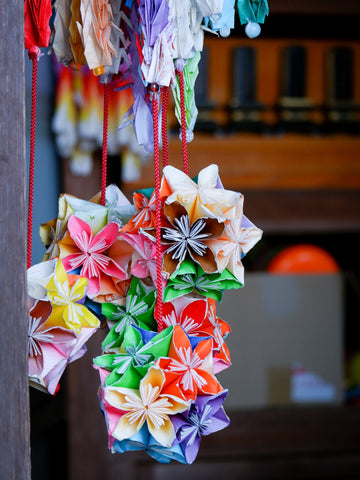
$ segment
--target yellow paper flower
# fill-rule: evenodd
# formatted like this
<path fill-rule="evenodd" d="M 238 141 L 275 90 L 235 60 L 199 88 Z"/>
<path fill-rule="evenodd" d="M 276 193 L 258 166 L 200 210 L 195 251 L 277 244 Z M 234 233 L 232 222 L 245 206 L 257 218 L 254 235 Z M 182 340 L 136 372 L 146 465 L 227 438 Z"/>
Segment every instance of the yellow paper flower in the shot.
<path fill-rule="evenodd" d="M 74 283 L 69 284 L 69 279 L 61 260 L 58 260 L 56 265 L 55 272 L 47 285 L 47 296 L 52 305 L 53 310 L 48 320 L 48 324 L 55 326 L 62 326 L 80 333 L 82 327 L 98 327 L 100 323 L 97 317 L 90 312 L 81 302 L 85 296 L 87 286 L 88 282 L 86 278 L 78 276 Z"/>
<path fill-rule="evenodd" d="M 108 387 L 105 391 L 105 400 L 111 405 L 120 410 L 127 412 L 120 419 L 111 435 L 120 441 L 131 437 L 139 431 L 146 421 L 150 434 L 162 445 L 169 448 L 175 439 L 175 433 L 173 425 L 168 416 L 188 410 L 189 403 L 173 395 L 167 394 L 160 394 L 165 381 L 164 373 L 159 369 L 155 367 L 151 367 L 146 375 L 141 381 L 139 390 L 120 387 Z"/>

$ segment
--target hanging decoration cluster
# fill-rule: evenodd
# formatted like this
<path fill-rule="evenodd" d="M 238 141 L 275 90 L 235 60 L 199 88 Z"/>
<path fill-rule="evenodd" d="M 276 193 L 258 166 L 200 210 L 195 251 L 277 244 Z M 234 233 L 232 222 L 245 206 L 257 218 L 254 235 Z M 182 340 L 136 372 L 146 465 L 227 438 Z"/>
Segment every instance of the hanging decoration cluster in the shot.
<path fill-rule="evenodd" d="M 42 225 L 39 233 L 47 251 L 42 262 L 31 267 L 31 225 L 29 220 L 28 283 L 28 347 L 30 383 L 52 394 L 56 393 L 61 375 L 68 364 L 84 354 L 86 340 L 106 321 L 109 331 L 93 364 L 100 376 L 99 400 L 106 422 L 109 449 L 113 452 L 143 450 L 160 462 L 168 462 L 173 459 L 186 464 L 193 463 L 202 437 L 226 427 L 230 422 L 222 407 L 228 391 L 220 385 L 216 375 L 230 366 L 230 354 L 225 342 L 231 327 L 216 315 L 216 301 L 221 301 L 224 290 L 240 288 L 244 283 L 243 257 L 263 235 L 243 214 L 243 195 L 223 188 L 216 164 L 205 167 L 193 180 L 189 175 L 187 148 L 196 119 L 194 88 L 205 29 L 227 35 L 234 24 L 235 0 L 56 0 L 54 28 L 51 47 L 59 62 L 76 70 L 87 64 L 104 85 L 102 191 L 88 202 L 64 193 L 60 198 L 57 218 Z M 131 88 L 133 103 L 119 125 L 133 124 L 138 143 L 154 153 L 155 188 L 135 192 L 131 204 L 115 185 L 106 186 L 107 129 L 110 85 L 115 88 Z M 183 171 L 168 165 L 166 121 L 169 86 L 174 94 L 176 113 L 180 121 L 183 158 Z M 237 0 L 241 22 L 254 29 L 258 22 L 263 22 L 268 9 L 266 0 Z M 47 24 L 50 1 L 25 2 L 25 20 L 32 22 L 34 32 L 42 32 Z M 160 136 L 163 148 L 163 168 L 160 172 Z M 34 20 L 40 17 L 45 21 L 41 26 Z"/>
<path fill-rule="evenodd" d="M 58 154 L 64 159 L 69 159 L 69 164 L 72 174 L 79 176 L 86 176 L 92 173 L 95 153 L 101 148 L 103 141 L 103 87 L 89 69 L 73 70 L 58 63 L 55 68 L 56 82 L 55 109 L 52 124 Z M 118 129 L 123 117 L 132 104 L 133 100 L 131 89 L 120 90 L 112 88 L 109 91 L 108 144 L 108 155 L 121 156 L 121 173 L 123 182 L 133 182 L 139 180 L 141 173 L 141 168 L 147 159 L 146 153 L 143 148 L 138 146 L 134 131 L 131 127 Z"/>

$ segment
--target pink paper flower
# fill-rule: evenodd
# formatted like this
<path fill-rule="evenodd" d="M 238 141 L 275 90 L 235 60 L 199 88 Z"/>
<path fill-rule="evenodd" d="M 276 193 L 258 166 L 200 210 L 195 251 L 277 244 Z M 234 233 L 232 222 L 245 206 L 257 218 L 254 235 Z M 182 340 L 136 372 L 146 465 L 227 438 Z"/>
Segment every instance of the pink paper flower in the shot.
<path fill-rule="evenodd" d="M 127 268 L 132 250 L 125 242 L 122 242 L 126 247 L 122 252 L 117 244 L 121 242 L 118 238 L 118 225 L 115 223 L 110 223 L 103 228 L 98 234 L 94 236 L 89 225 L 73 215 L 68 219 L 68 230 L 70 237 L 66 236 L 60 243 L 61 255 L 65 269 L 70 271 L 81 267 L 81 275 L 88 279 L 89 283 L 88 290 L 88 296 L 92 298 L 99 294 L 106 295 L 106 293 L 112 293 L 117 281 L 127 279 Z"/>

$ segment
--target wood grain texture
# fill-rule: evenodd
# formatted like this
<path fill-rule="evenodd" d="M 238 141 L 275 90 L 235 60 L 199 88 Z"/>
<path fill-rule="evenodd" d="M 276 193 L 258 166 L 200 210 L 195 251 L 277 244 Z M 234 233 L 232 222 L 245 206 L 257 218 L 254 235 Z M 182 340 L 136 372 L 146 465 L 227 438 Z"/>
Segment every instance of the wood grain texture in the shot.
<path fill-rule="evenodd" d="M 360 148 L 360 138 L 339 135 L 326 138 L 300 135 L 287 135 L 283 137 L 269 137 L 254 135 L 238 135 L 222 137 L 209 136 L 197 134 L 193 142 L 188 145 L 190 176 L 196 175 L 199 170 L 212 163 L 218 164 L 221 178 L 224 185 L 229 189 L 273 189 L 277 190 L 296 189 L 353 189 L 360 188 L 360 163 L 358 159 Z M 140 180 L 135 184 L 127 184 L 126 189 L 142 188 L 151 186 L 153 176 L 152 163 L 148 162 L 143 169 Z M 172 139 L 169 144 L 170 164 L 178 168 L 182 168 L 181 145 L 179 139 Z"/>
<path fill-rule="evenodd" d="M 228 480 L 294 479 L 335 479 L 360 478 L 360 433 L 354 426 L 360 423 L 360 412 L 355 408 L 343 408 L 322 407 L 318 408 L 302 408 L 271 410 L 255 410 L 230 412 L 231 422 L 229 428 L 203 438 L 196 462 L 190 466 L 183 466 L 178 464 L 162 465 L 144 461 L 138 465 L 136 480 L 162 480 L 169 477 L 173 480 L 205 478 L 209 480 L 224 478 Z"/>
<path fill-rule="evenodd" d="M 26 180 L 25 146 L 24 56 L 23 23 L 23 1 L 15 0 L 10 5 L 6 0 L 0 0 L 0 43 L 1 47 L 0 64 L 1 87 L 0 92 L 1 111 L 0 116 L 0 232 L 0 278 L 1 310 L 0 333 L 0 414 L 1 421 L 0 432 L 0 478 L 6 480 L 30 480 L 29 415 L 27 373 L 27 319 L 25 303 L 26 286 L 25 282 L 26 212 L 25 184 Z"/>

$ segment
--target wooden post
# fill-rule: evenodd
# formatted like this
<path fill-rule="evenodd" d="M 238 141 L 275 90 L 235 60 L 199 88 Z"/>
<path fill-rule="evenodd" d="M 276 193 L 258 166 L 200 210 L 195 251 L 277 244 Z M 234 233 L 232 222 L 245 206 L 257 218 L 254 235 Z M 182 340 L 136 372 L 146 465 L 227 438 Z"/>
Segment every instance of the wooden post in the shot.
<path fill-rule="evenodd" d="M 30 480 L 29 404 L 28 399 L 27 368 L 27 319 L 25 303 L 26 284 L 25 280 L 26 266 L 26 181 L 25 142 L 25 98 L 24 79 L 23 0 L 14 0 L 10 3 L 5 0 L 0 0 L 0 17 L 1 21 L 0 36 L 0 76 L 1 80 L 0 95 L 0 272 L 0 299 L 1 303 L 0 332 L 0 478 L 8 480 Z"/>

